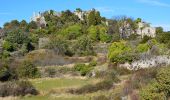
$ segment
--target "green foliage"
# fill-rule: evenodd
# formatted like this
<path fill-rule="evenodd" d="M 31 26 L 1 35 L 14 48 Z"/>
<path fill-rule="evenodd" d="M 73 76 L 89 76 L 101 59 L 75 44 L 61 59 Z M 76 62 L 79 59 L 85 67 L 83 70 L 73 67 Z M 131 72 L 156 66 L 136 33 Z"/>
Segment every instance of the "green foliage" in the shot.
<path fill-rule="evenodd" d="M 169 41 L 170 35 L 170 33 L 168 32 L 163 32 L 165 33 L 160 33 L 156 35 L 156 40 L 160 43 L 162 43 L 165 44 L 169 49 L 170 45 L 169 47 L 170 39 Z"/>
<path fill-rule="evenodd" d="M 11 52 L 4 50 L 2 54 L 2 58 L 6 58 L 10 57 L 10 53 Z"/>
<path fill-rule="evenodd" d="M 64 36 L 65 37 L 70 40 L 75 39 L 80 36 L 82 35 L 82 30 L 81 25 L 77 24 L 75 25 L 69 26 L 66 28 L 64 28 L 58 33 Z"/>
<path fill-rule="evenodd" d="M 90 62 L 89 65 L 90 66 L 96 66 L 97 65 L 97 61 L 94 61 L 94 60 Z"/>
<path fill-rule="evenodd" d="M 169 78 L 170 74 L 170 67 L 165 67 L 167 68 L 163 68 L 160 70 L 159 71 L 157 74 L 156 79 L 158 83 L 158 87 L 160 91 L 164 92 L 166 95 L 170 96 L 170 76 Z"/>
<path fill-rule="evenodd" d="M 20 30 L 15 30 L 13 31 L 8 33 L 6 38 L 4 39 L 7 41 L 11 43 L 21 44 L 26 43 L 30 42 L 29 41 L 27 34 L 22 33 L 22 31 Z"/>
<path fill-rule="evenodd" d="M 95 55 L 95 51 L 94 53 L 92 42 L 90 38 L 89 40 L 89 37 L 85 36 L 81 36 L 83 37 L 80 37 L 74 45 L 73 48 L 75 50 L 73 50 L 75 53 L 76 54 L 84 56 L 89 55 Z"/>
<path fill-rule="evenodd" d="M 145 35 L 142 39 L 140 43 L 144 43 L 149 42 L 147 41 L 151 39 L 152 38 Z"/>
<path fill-rule="evenodd" d="M 68 47 L 69 44 L 68 43 L 66 39 L 61 36 L 57 36 L 55 37 L 51 37 L 50 40 L 49 45 L 48 43 L 47 48 L 52 49 L 59 55 L 67 55 L 71 56 L 72 54 L 72 53 Z"/>
<path fill-rule="evenodd" d="M 132 52 L 132 48 L 131 47 L 127 45 L 125 41 L 119 41 L 121 42 L 116 42 L 112 43 L 110 47 L 109 48 L 108 57 L 111 62 L 120 63 L 126 62 L 127 61 L 131 62 L 133 58 L 132 55 L 129 54 Z"/>
<path fill-rule="evenodd" d="M 77 16 L 70 11 L 71 10 L 65 10 L 67 11 L 62 11 L 61 15 L 60 19 L 61 18 L 62 23 L 68 24 L 69 23 L 76 23 L 80 21 L 78 17 L 79 16 Z"/>
<path fill-rule="evenodd" d="M 7 66 L 4 66 L 0 67 L 0 81 L 6 81 L 10 79 L 11 75 L 9 68 Z"/>
<path fill-rule="evenodd" d="M 167 100 L 165 99 L 166 97 L 165 95 L 162 91 L 160 94 L 158 88 L 155 87 L 158 87 L 158 84 L 154 82 L 153 83 L 148 85 L 144 88 L 142 89 L 140 93 L 141 99 L 142 100 Z"/>
<path fill-rule="evenodd" d="M 169 78 L 170 72 L 170 67 L 166 67 L 164 68 L 160 68 L 155 77 L 155 80 L 143 88 L 142 89 L 140 92 L 141 99 L 144 100 L 166 100 L 170 95 L 170 76 Z"/>
<path fill-rule="evenodd" d="M 17 69 L 18 76 L 21 78 L 35 78 L 40 77 L 39 71 L 37 67 L 36 69 L 36 66 L 32 63 L 29 61 L 23 61 L 19 67 Z"/>
<path fill-rule="evenodd" d="M 84 76 L 88 74 L 93 68 L 92 66 L 83 64 L 76 64 L 74 67 L 75 71 L 79 71 L 82 76 Z"/>
<path fill-rule="evenodd" d="M 146 52 L 150 49 L 148 44 L 146 43 L 142 44 L 139 44 L 136 48 L 137 52 L 142 53 Z"/>
<path fill-rule="evenodd" d="M 87 31 L 90 38 L 94 41 L 99 41 L 106 42 L 110 42 L 112 38 L 110 34 L 109 36 L 107 33 L 107 28 L 105 26 L 99 25 L 101 26 L 90 26 Z"/>
<path fill-rule="evenodd" d="M 4 45 L 2 46 L 4 50 L 10 51 L 10 52 L 14 51 L 14 48 L 11 42 L 6 41 L 2 44 Z"/>
<path fill-rule="evenodd" d="M 31 30 L 32 29 L 37 29 L 38 27 L 36 23 L 37 22 L 32 21 L 28 24 L 28 28 Z"/>
<path fill-rule="evenodd" d="M 89 26 L 93 25 L 97 25 L 101 24 L 101 21 L 102 19 L 100 15 L 100 12 L 99 12 L 94 9 L 89 13 L 88 18 L 88 22 Z"/>
<path fill-rule="evenodd" d="M 157 35 L 158 34 L 163 33 L 163 28 L 161 27 L 157 27 L 156 30 Z"/>

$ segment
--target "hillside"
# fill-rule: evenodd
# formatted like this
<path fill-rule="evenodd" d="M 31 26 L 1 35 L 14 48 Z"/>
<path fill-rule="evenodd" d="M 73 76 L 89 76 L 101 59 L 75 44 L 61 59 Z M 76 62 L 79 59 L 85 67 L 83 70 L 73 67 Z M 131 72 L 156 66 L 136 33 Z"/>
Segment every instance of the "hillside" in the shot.
<path fill-rule="evenodd" d="M 78 8 L 74 11 L 67 10 L 59 12 L 52 10 L 36 13 L 33 14 L 30 22 L 14 20 L 10 22 L 6 22 L 0 30 L 0 100 L 69 100 L 169 100 L 170 98 L 170 40 L 170 32 L 164 32 L 162 27 L 152 27 L 149 23 L 144 21 L 140 18 L 135 19 L 125 16 L 121 16 L 110 19 L 108 19 L 100 15 L 100 12 L 94 9 L 87 11 Z"/>

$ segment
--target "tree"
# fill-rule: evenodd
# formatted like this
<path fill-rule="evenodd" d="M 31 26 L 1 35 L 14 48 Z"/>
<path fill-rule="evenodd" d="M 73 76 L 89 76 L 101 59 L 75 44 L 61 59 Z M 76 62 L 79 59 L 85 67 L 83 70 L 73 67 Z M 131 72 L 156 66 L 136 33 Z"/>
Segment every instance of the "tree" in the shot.
<path fill-rule="evenodd" d="M 62 36 L 59 36 L 55 37 L 50 37 L 50 41 L 48 45 L 47 44 L 47 48 L 52 49 L 59 55 L 66 55 L 70 53 L 70 51 L 68 47 L 68 43 L 65 38 L 62 37 Z"/>
<path fill-rule="evenodd" d="M 163 28 L 161 27 L 156 27 L 156 34 L 163 33 Z"/>
<path fill-rule="evenodd" d="M 101 25 L 95 26 L 91 25 L 93 26 L 90 26 L 87 30 L 88 34 L 91 40 L 92 39 L 94 41 L 108 42 L 110 42 L 112 39 L 111 34 L 110 36 L 107 32 L 107 27 Z"/>
<path fill-rule="evenodd" d="M 75 54 L 82 55 L 83 56 L 90 55 L 94 55 L 95 53 L 93 48 L 91 39 L 88 38 L 90 37 L 83 35 L 85 36 L 80 37 L 76 43 L 75 43 L 73 47 L 74 49 Z"/>
<path fill-rule="evenodd" d="M 82 28 L 80 24 L 77 24 L 69 26 L 66 28 L 64 28 L 58 33 L 64 36 L 65 37 L 70 40 L 75 39 L 82 35 Z"/>
<path fill-rule="evenodd" d="M 96 19 L 95 16 L 95 10 L 94 10 L 90 12 L 88 16 L 88 22 L 89 26 L 93 25 L 97 25 Z"/>
<path fill-rule="evenodd" d="M 38 27 L 36 23 L 37 22 L 32 21 L 28 24 L 28 28 L 31 29 L 37 29 Z"/>
<path fill-rule="evenodd" d="M 101 24 L 102 17 L 101 19 L 100 12 L 98 10 L 95 14 L 96 24 L 98 24 L 96 25 Z"/>
<path fill-rule="evenodd" d="M 22 28 L 26 28 L 28 24 L 25 20 L 22 20 L 20 23 L 20 27 Z"/>
<path fill-rule="evenodd" d="M 76 8 L 76 11 L 81 12 L 82 12 L 82 9 L 80 8 Z"/>
<path fill-rule="evenodd" d="M 15 27 L 19 27 L 20 25 L 19 21 L 17 20 L 12 20 L 11 22 L 11 26 L 15 28 Z"/>

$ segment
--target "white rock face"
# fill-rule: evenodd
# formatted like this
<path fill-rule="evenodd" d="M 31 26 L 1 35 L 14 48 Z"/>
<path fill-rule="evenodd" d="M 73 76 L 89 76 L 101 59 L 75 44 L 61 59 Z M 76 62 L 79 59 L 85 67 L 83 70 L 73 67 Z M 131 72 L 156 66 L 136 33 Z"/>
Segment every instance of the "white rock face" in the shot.
<path fill-rule="evenodd" d="M 37 13 L 33 13 L 33 18 L 32 16 L 31 21 L 38 22 L 40 25 L 41 27 L 41 25 L 46 26 L 47 25 L 47 21 L 46 23 L 45 18 L 42 13 L 38 12 L 40 13 L 35 14 Z"/>
<path fill-rule="evenodd" d="M 170 57 L 165 55 L 163 56 L 156 56 L 149 58 L 136 61 L 132 62 L 131 64 L 127 63 L 118 65 L 121 67 L 125 67 L 131 70 L 136 70 L 144 68 L 154 67 L 165 66 L 170 65 Z"/>
<path fill-rule="evenodd" d="M 144 22 L 140 22 L 139 24 L 138 22 L 138 29 L 136 30 L 137 34 L 141 35 L 142 37 L 142 39 L 145 35 L 151 37 L 155 37 L 156 35 L 156 28 L 155 27 L 151 27 L 147 24 L 149 23 Z"/>

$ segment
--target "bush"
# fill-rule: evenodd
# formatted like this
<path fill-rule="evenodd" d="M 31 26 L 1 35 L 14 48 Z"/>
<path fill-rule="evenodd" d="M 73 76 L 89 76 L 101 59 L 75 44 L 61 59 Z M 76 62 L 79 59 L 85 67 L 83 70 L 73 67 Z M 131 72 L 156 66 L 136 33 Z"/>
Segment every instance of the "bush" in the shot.
<path fill-rule="evenodd" d="M 35 78 L 40 77 L 40 74 L 38 68 L 36 68 L 36 66 L 32 63 L 29 61 L 23 61 L 19 67 L 17 69 L 18 76 L 21 78 Z"/>
<path fill-rule="evenodd" d="M 137 49 L 137 52 L 142 53 L 147 52 L 149 49 L 149 45 L 146 43 L 142 44 L 139 44 L 136 49 Z"/>
<path fill-rule="evenodd" d="M 170 95 L 170 76 L 169 78 L 170 72 L 170 67 L 166 67 L 164 68 L 160 68 L 156 75 L 155 79 L 143 88 L 141 89 L 140 94 L 142 100 L 167 100 Z"/>
<path fill-rule="evenodd" d="M 93 68 L 93 67 L 88 65 L 82 64 L 76 64 L 74 67 L 75 71 L 79 71 L 82 76 L 84 76 L 88 74 L 89 72 L 90 74 L 90 72 Z"/>
<path fill-rule="evenodd" d="M 112 43 L 110 47 L 109 46 L 108 57 L 111 62 L 118 63 L 131 62 L 132 61 L 134 56 L 132 54 L 131 56 L 132 48 L 128 45 L 127 45 L 125 41 L 119 41 L 121 42 L 116 42 Z"/>
<path fill-rule="evenodd" d="M 158 84 L 154 82 L 153 83 L 148 85 L 141 90 L 140 92 L 141 100 L 167 100 L 166 97 L 166 96 L 163 92 L 159 93 L 161 92 L 157 92 L 159 91 L 158 88 L 155 87 L 158 87 Z"/>
<path fill-rule="evenodd" d="M 10 82 L 0 83 L 0 89 L 1 89 L 0 93 L 0 97 L 13 96 L 24 96 L 28 94 L 37 95 L 38 93 L 38 91 L 32 86 L 30 82 L 26 81 L 14 81 Z"/>
<path fill-rule="evenodd" d="M 97 62 L 95 61 L 91 61 L 89 64 L 89 66 L 96 66 L 97 64 Z"/>
<path fill-rule="evenodd" d="M 0 64 L 0 81 L 5 82 L 5 81 L 16 80 L 18 79 L 15 68 L 12 68 L 15 66 L 9 67 L 8 65 L 4 64 L 2 64 L 1 66 Z M 5 62 L 3 59 L 3 63 Z"/>
<path fill-rule="evenodd" d="M 2 67 L 0 67 L 0 81 L 6 81 L 10 79 L 11 75 L 10 71 L 9 71 L 8 67 L 4 66 Z"/>
<path fill-rule="evenodd" d="M 167 96 L 170 96 L 170 67 L 168 67 L 160 69 L 156 76 L 156 79 L 158 83 L 158 87 L 160 91 L 164 92 Z"/>
<path fill-rule="evenodd" d="M 14 51 L 14 47 L 13 47 L 12 43 L 11 43 L 7 41 L 6 40 L 3 44 L 3 49 L 11 52 L 12 51 Z"/>

